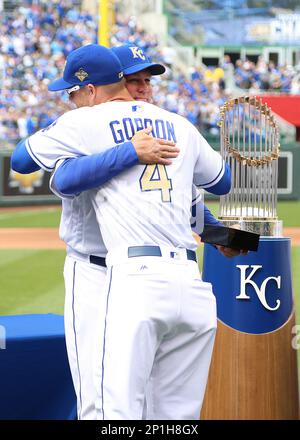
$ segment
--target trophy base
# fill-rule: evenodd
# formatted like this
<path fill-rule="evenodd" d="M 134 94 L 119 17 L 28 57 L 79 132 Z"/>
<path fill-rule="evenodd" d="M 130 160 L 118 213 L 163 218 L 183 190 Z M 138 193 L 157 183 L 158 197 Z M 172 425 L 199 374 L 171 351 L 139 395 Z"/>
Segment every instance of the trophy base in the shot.
<path fill-rule="evenodd" d="M 283 228 L 282 224 L 282 220 L 272 219 L 252 219 L 228 217 L 225 218 L 219 217 L 219 219 L 225 226 L 232 227 L 238 225 L 240 229 L 245 231 L 252 232 L 258 234 L 262 237 L 267 236 L 280 237 L 284 236 L 282 234 Z"/>

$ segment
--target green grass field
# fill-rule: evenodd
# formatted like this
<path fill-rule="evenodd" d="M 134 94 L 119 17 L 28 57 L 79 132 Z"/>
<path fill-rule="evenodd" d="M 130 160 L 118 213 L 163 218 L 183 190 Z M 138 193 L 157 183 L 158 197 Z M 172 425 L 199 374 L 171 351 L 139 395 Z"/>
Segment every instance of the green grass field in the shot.
<path fill-rule="evenodd" d="M 277 212 L 279 220 L 283 220 L 283 227 L 300 227 L 300 202 L 296 201 L 283 201 L 278 203 Z M 218 215 L 218 210 L 219 204 L 215 202 L 205 202 L 212 213 L 216 216 Z M 1 216 L 0 219 L 1 221 Z"/>
<path fill-rule="evenodd" d="M 0 290 L 1 294 L 0 309 L 0 315 L 28 314 L 29 313 L 52 313 L 63 314 L 64 294 L 63 269 L 65 254 L 65 250 L 0 250 Z"/>
<path fill-rule="evenodd" d="M 65 250 L 0 250 L 0 315 L 28 314 L 41 313 L 52 313 L 63 314 L 64 294 L 63 269 L 65 254 Z M 45 208 L 41 211 L 33 210 L 6 212 L 0 211 L 0 227 L 57 227 L 60 219 L 60 206 Z M 300 246 L 293 246 L 292 251 L 292 263 L 293 287 L 296 306 L 296 315 L 297 323 L 300 323 Z M 279 216 L 284 222 L 284 226 L 300 226 L 300 202 L 285 202 L 279 204 L 278 209 Z M 216 216 L 218 207 L 217 203 L 208 203 L 208 206 Z M 203 247 L 200 247 L 198 253 L 201 268 Z M 298 365 L 300 365 L 300 350 L 298 350 Z"/>
<path fill-rule="evenodd" d="M 0 290 L 1 294 L 0 309 L 0 314 L 37 313 L 63 313 L 64 291 L 62 274 L 65 251 L 61 250 L 0 250 Z M 58 227 L 61 209 L 59 205 L 52 207 L 45 207 L 41 210 L 33 209 L 27 209 L 23 211 L 0 211 L 0 227 Z M 280 202 L 278 206 L 279 218 L 283 219 L 285 226 L 300 226 L 300 202 Z M 298 322 L 300 322 L 300 247 L 292 247 L 292 265 L 294 294 L 298 305 L 297 314 Z M 218 204 L 214 202 L 207 202 L 209 209 L 217 216 Z M 200 247 L 199 252 L 200 261 L 202 258 L 202 250 Z"/>
<path fill-rule="evenodd" d="M 58 206 L 44 207 L 42 210 L 30 209 L 22 211 L 13 211 L 9 212 L 0 210 L 0 227 L 55 227 L 59 225 L 61 209 L 59 205 Z M 278 216 L 283 222 L 284 226 L 289 227 L 300 227 L 300 202 L 294 201 L 287 202 L 278 202 Z M 218 203 L 209 201 L 206 203 L 208 207 L 216 217 L 218 214 Z"/>
<path fill-rule="evenodd" d="M 31 209 L 27 209 L 23 211 L 12 211 L 0 210 L 0 227 L 4 228 L 23 227 L 23 228 L 28 227 L 28 228 L 35 227 L 57 227 L 59 224 L 61 210 L 60 206 L 51 207 L 46 207 L 41 210 Z"/>

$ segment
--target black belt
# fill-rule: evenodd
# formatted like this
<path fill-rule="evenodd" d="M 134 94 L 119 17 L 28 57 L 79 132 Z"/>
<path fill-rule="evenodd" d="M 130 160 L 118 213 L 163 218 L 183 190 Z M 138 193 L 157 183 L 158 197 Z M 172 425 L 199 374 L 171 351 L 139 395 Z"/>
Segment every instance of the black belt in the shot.
<path fill-rule="evenodd" d="M 129 258 L 133 257 L 148 256 L 156 256 L 160 257 L 163 255 L 159 246 L 132 246 L 128 248 L 128 256 Z M 197 262 L 196 252 L 192 250 L 188 249 L 186 249 L 187 260 L 192 260 L 196 262 Z M 176 258 L 176 252 L 174 252 L 170 251 L 170 258 Z"/>
<path fill-rule="evenodd" d="M 106 264 L 105 258 L 103 257 L 98 256 L 90 255 L 89 260 L 90 258 L 90 263 L 96 264 L 96 265 L 104 267 L 107 267 Z"/>

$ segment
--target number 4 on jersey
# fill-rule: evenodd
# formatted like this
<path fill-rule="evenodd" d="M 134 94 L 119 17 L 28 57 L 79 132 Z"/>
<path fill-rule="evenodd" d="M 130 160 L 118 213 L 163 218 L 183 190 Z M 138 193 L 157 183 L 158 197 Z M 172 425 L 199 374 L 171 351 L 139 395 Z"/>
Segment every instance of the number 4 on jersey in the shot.
<path fill-rule="evenodd" d="M 140 182 L 141 190 L 144 191 L 161 190 L 161 197 L 163 202 L 171 202 L 172 180 L 168 178 L 168 177 L 165 165 L 157 164 L 159 165 L 146 165 L 142 175 L 140 178 Z"/>

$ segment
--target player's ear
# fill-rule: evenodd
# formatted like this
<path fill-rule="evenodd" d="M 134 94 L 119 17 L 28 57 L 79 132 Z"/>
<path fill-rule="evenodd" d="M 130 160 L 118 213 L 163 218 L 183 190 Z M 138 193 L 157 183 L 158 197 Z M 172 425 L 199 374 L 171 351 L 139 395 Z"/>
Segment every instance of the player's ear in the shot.
<path fill-rule="evenodd" d="M 89 95 L 95 95 L 96 91 L 96 89 L 94 85 L 92 84 L 88 84 L 87 87 Z"/>
<path fill-rule="evenodd" d="M 89 84 L 85 87 L 87 88 L 87 93 L 88 105 L 91 106 L 95 105 L 96 103 L 96 99 L 97 91 L 95 86 L 91 84 Z"/>

